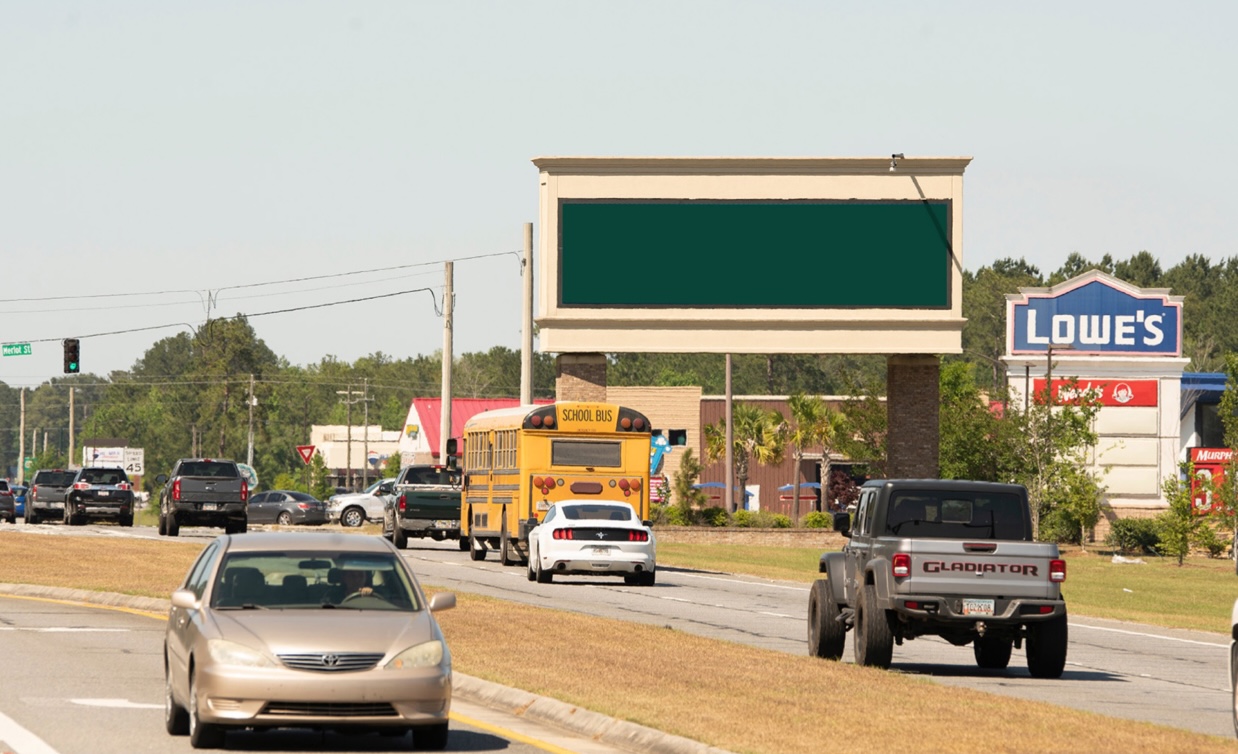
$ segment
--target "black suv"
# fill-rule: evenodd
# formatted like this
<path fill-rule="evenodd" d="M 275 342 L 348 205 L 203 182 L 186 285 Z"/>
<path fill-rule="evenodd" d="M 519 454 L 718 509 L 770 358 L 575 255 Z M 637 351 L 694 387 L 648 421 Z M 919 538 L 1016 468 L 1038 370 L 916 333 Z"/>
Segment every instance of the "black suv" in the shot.
<path fill-rule="evenodd" d="M 133 526 L 133 493 L 131 484 L 125 471 L 119 468 L 97 467 L 86 467 L 78 470 L 68 491 L 64 508 L 64 524 L 69 525 L 83 525 L 88 518 L 114 519 L 122 526 Z"/>
<path fill-rule="evenodd" d="M 12 524 L 16 523 L 16 506 L 14 493 L 6 479 L 0 479 L 0 520 L 4 520 Z"/>

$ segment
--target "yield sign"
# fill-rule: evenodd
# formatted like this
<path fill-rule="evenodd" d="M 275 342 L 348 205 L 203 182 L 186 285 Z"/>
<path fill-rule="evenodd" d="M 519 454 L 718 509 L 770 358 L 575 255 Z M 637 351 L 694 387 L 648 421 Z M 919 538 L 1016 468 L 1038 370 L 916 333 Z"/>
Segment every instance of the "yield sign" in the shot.
<path fill-rule="evenodd" d="M 297 451 L 304 463 L 309 464 L 315 450 L 315 445 L 303 445 L 301 446 L 295 446 Z"/>

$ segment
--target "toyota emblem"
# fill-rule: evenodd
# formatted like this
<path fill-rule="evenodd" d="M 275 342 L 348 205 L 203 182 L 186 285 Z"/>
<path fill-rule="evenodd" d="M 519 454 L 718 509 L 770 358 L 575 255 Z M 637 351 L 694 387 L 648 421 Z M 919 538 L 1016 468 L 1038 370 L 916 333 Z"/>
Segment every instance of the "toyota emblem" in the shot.
<path fill-rule="evenodd" d="M 321 660 L 322 664 L 327 667 L 333 667 L 337 666 L 340 660 L 339 656 L 335 654 L 325 654 Z"/>

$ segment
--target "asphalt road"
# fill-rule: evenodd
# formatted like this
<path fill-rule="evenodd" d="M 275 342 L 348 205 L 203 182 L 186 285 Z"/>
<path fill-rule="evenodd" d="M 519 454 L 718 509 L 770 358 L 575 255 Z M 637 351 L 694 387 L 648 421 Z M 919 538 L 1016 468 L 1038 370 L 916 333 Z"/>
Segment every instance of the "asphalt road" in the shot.
<path fill-rule="evenodd" d="M 1032 679 L 1027 672 L 1024 652 L 1016 649 L 1009 668 L 998 672 L 976 668 L 970 647 L 957 648 L 935 638 L 923 638 L 895 647 L 892 670 L 927 677 L 936 682 L 1229 737 L 1234 735 L 1227 676 L 1228 640 L 1222 635 L 1071 616 L 1069 656 L 1065 673 L 1057 680 Z M 495 552 L 475 563 L 452 542 L 413 540 L 405 554 L 425 584 L 457 591 L 476 593 L 540 606 L 650 624 L 794 654 L 805 653 L 808 585 L 661 567 L 655 587 L 628 587 L 618 578 L 558 577 L 550 585 L 527 581 L 524 568 L 499 566 Z M 52 526 L 44 533 L 90 536 L 156 536 L 152 529 L 91 526 L 70 530 Z M 208 529 L 184 529 L 181 535 L 205 541 L 218 533 Z M 851 661 L 851 637 L 843 658 Z"/>
<path fill-rule="evenodd" d="M 135 612 L 0 595 L 0 656 L 4 657 L 3 693 L 0 697 L 0 752 L 20 754 L 128 754 L 138 752 L 192 752 L 187 736 L 168 736 L 163 725 L 163 620 Z M 448 751 L 517 754 L 547 753 L 620 754 L 621 750 L 456 698 L 453 705 Z M 310 751 L 349 752 L 408 751 L 412 739 L 407 735 L 397 738 L 304 730 L 281 730 L 266 732 L 235 732 L 228 735 L 228 749 L 289 752 Z"/>

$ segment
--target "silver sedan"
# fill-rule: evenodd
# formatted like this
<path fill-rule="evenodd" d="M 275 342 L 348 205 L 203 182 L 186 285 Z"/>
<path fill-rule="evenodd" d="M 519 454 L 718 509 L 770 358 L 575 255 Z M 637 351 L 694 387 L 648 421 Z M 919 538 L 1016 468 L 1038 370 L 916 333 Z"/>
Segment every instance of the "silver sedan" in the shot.
<path fill-rule="evenodd" d="M 455 594 L 442 592 L 427 600 L 413 573 L 391 544 L 378 537 L 282 532 L 222 535 L 207 546 L 172 597 L 165 642 L 165 727 L 172 736 L 188 734 L 193 748 L 223 747 L 229 728 L 348 728 L 402 736 L 411 731 L 416 749 L 445 749 L 451 698 L 451 655 L 433 612 L 455 606 Z"/>

